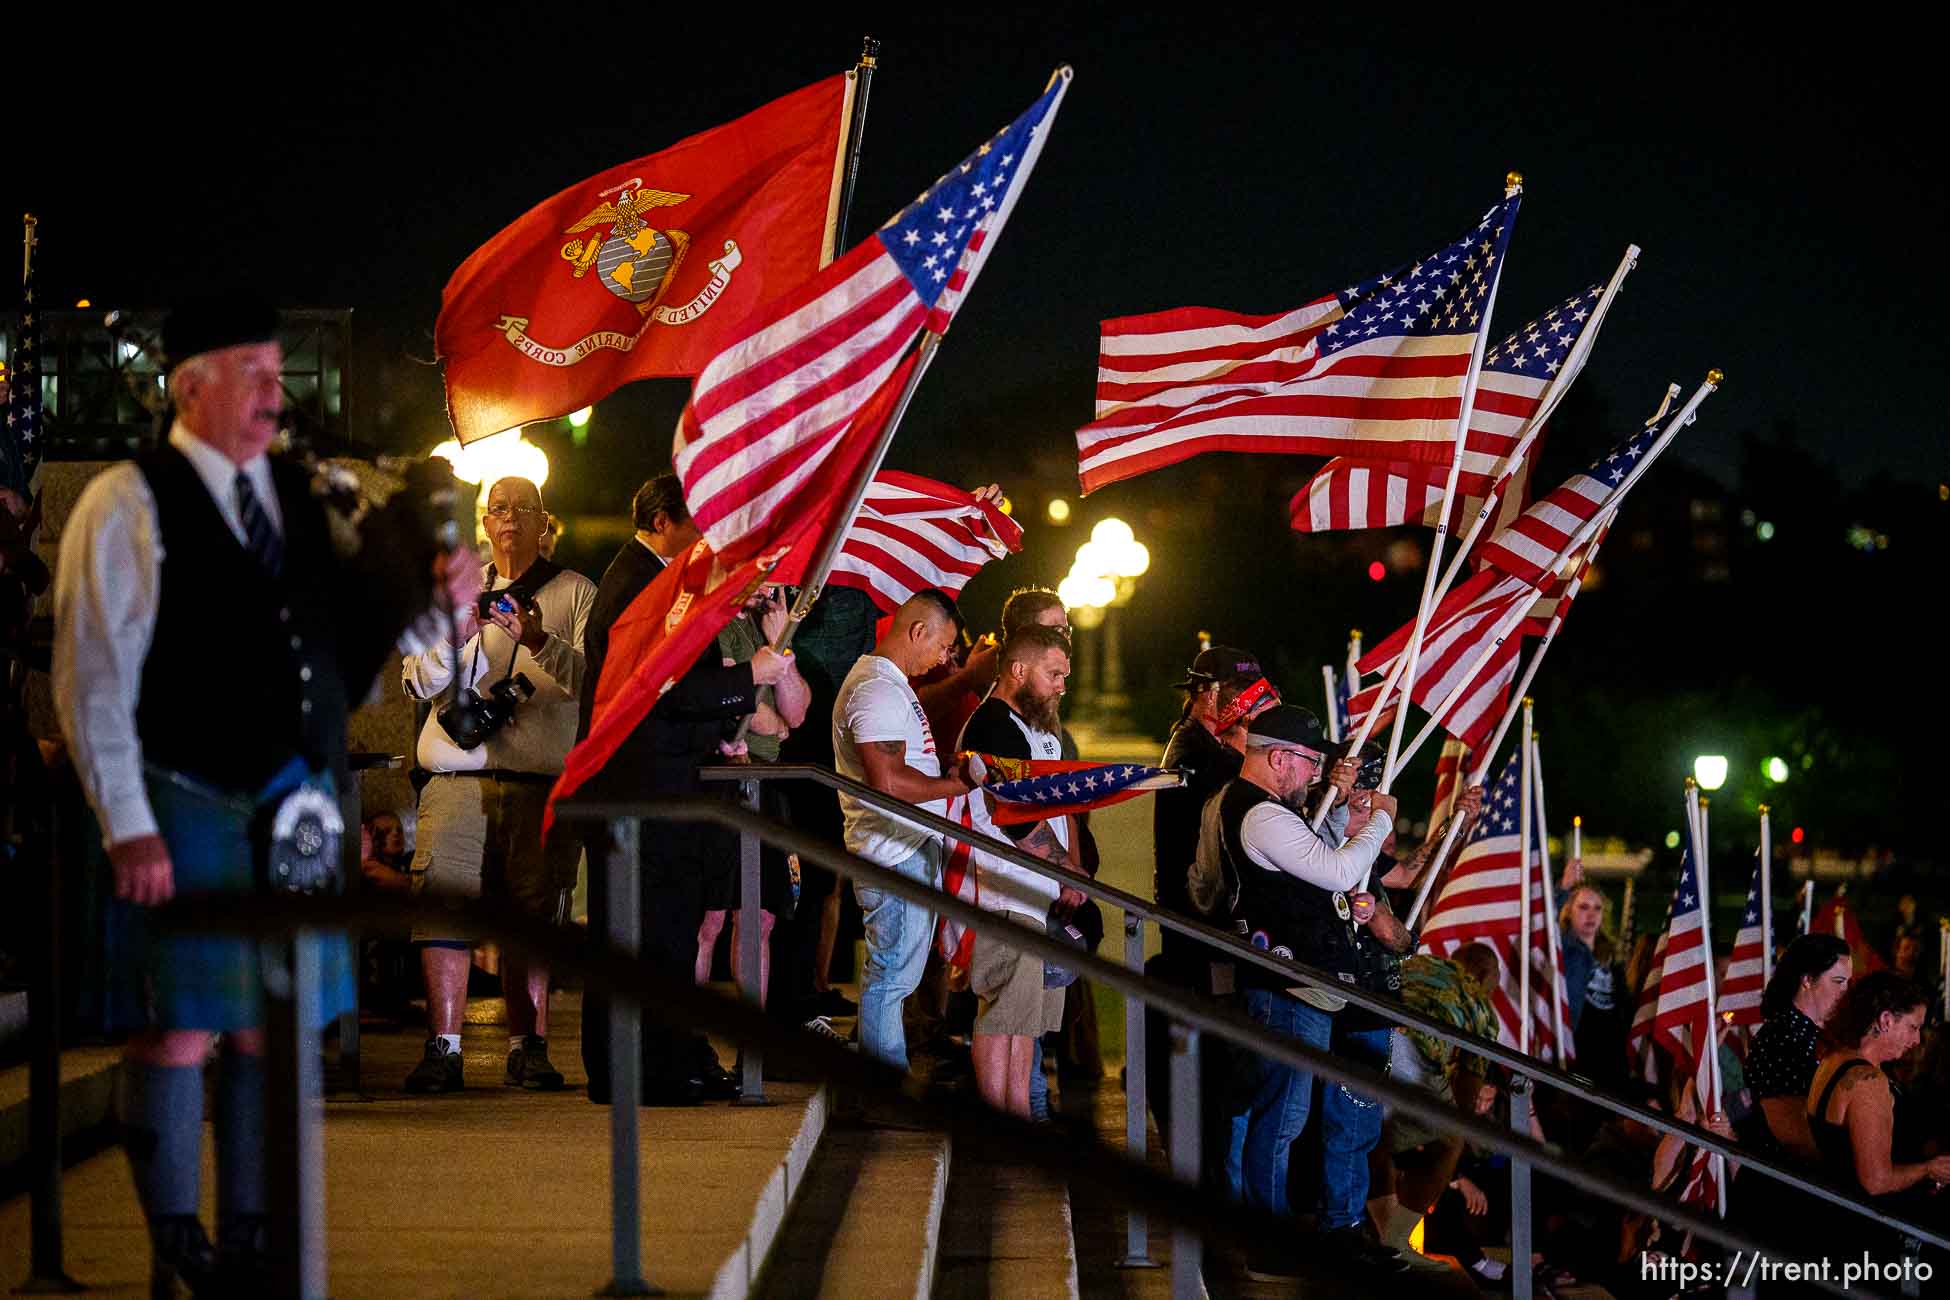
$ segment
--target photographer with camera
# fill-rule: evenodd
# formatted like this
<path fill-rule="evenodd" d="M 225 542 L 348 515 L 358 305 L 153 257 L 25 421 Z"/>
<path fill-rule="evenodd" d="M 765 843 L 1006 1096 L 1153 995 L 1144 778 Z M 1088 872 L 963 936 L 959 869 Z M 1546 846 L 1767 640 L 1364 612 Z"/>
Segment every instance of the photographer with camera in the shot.
<path fill-rule="evenodd" d="M 405 658 L 401 674 L 407 695 L 437 704 L 419 734 L 417 764 L 432 775 L 420 794 L 417 844 L 411 868 L 415 891 L 465 899 L 491 893 L 554 923 L 565 923 L 581 846 L 570 836 L 541 837 L 546 797 L 574 742 L 585 663 L 582 638 L 597 588 L 587 579 L 540 556 L 547 517 L 538 486 L 525 478 L 507 477 L 490 487 L 485 519 L 493 560 L 482 575 L 488 590 L 460 613 L 466 643 Z M 460 1039 L 471 959 L 471 943 L 430 925 L 415 926 L 428 995 L 429 1036 L 422 1060 L 404 1081 L 407 1092 L 452 1092 L 463 1088 Z M 546 1055 L 549 973 L 544 964 L 512 948 L 504 954 L 502 974 L 510 1038 L 505 1083 L 550 1092 L 565 1082 Z"/>
<path fill-rule="evenodd" d="M 1367 824 L 1344 845 L 1315 833 L 1306 819 L 1304 799 L 1322 776 L 1329 747 L 1317 717 L 1303 708 L 1280 704 L 1250 721 L 1241 773 L 1207 803 L 1202 816 L 1198 849 L 1199 875 L 1219 879 L 1232 924 L 1245 941 L 1274 955 L 1324 969 L 1350 985 L 1367 988 L 1373 983 L 1350 894 L 1368 874 L 1394 824 L 1394 798 L 1375 791 Z M 1337 1084 L 1323 1089 L 1321 1189 L 1316 1210 L 1320 1244 L 1350 1265 L 1397 1271 L 1404 1267 L 1391 1253 L 1370 1248 L 1360 1233 L 1368 1182 L 1367 1157 L 1380 1135 L 1380 1105 Z M 1286 1216 L 1289 1149 L 1308 1123 L 1313 1079 L 1309 1073 L 1261 1059 L 1255 1062 L 1242 1162 L 1244 1200 L 1254 1208 Z M 1346 1001 L 1322 989 L 1295 987 L 1258 967 L 1241 965 L 1238 974 L 1249 1016 L 1265 1028 L 1382 1068 L 1389 1058 L 1387 1028 L 1340 1027 Z M 1249 1271 L 1257 1278 L 1288 1278 L 1298 1273 L 1299 1252 L 1291 1241 L 1265 1244 L 1249 1257 Z M 1359 772 L 1359 760 L 1350 756 L 1335 764 L 1327 780 L 1344 801 Z"/>
<path fill-rule="evenodd" d="M 201 1294 L 267 1294 L 265 972 L 289 964 L 290 944 L 230 935 L 152 931 L 147 910 L 179 894 L 242 899 L 269 892 L 338 892 L 346 718 L 410 626 L 430 611 L 437 580 L 449 604 L 472 603 L 481 581 L 471 556 L 439 528 L 431 499 L 452 490 L 452 475 L 430 466 L 354 526 L 320 497 L 305 466 L 267 454 L 284 414 L 277 312 L 266 303 L 232 300 L 175 309 L 163 327 L 173 421 L 163 444 L 103 471 L 86 486 L 64 526 L 55 578 L 54 694 L 70 753 L 108 849 L 122 943 L 108 954 L 109 1032 L 129 1032 L 119 1087 L 124 1144 L 152 1243 L 152 1291 L 172 1295 L 179 1280 Z M 320 934 L 319 997 L 297 1013 L 316 1027 L 352 1005 L 352 964 L 343 934 Z M 206 1063 L 216 1034 L 224 1040 L 214 1095 L 219 1241 L 213 1246 L 199 1217 Z"/>

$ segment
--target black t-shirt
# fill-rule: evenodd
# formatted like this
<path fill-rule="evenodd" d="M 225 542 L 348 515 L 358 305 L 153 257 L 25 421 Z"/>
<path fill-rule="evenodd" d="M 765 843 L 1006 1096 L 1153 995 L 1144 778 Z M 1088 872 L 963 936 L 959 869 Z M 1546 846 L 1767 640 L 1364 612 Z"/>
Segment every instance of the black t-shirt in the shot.
<path fill-rule="evenodd" d="M 1046 737 L 1048 744 L 1037 745 L 1024 729 L 1030 725 L 1004 701 L 991 693 L 972 714 L 963 729 L 956 749 L 989 754 L 1003 758 L 1034 759 L 1046 760 L 1060 757 L 1060 739 L 1040 732 L 1038 737 Z M 1039 822 L 1005 824 L 1000 827 L 1011 840 L 1022 840 Z"/>

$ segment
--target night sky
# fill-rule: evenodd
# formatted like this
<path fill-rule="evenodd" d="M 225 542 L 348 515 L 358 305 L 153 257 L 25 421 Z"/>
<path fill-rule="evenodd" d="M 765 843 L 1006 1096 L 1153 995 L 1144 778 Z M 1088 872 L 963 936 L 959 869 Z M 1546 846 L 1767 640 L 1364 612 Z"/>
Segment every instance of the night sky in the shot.
<path fill-rule="evenodd" d="M 882 39 L 851 233 L 858 241 L 1033 100 L 1060 62 L 1077 74 L 1034 177 L 895 441 L 889 464 L 957 482 L 1024 484 L 1026 553 L 977 577 L 965 599 L 978 627 L 990 625 L 1010 585 L 1059 579 L 1082 529 L 1045 526 L 1041 499 L 1074 489 L 1074 428 L 1090 418 L 1099 319 L 1190 304 L 1276 313 L 1424 254 L 1477 220 L 1515 167 L 1528 181 L 1491 329 L 1497 338 L 1610 273 L 1628 242 L 1644 252 L 1545 445 L 1538 480 L 1552 484 L 1646 414 L 1671 379 L 1690 389 L 1715 365 L 1729 378 L 1626 510 L 1649 549 L 1619 551 L 1609 597 L 1589 598 L 1538 690 L 1554 727 L 1581 738 L 1553 767 L 1570 788 L 1596 792 L 1631 771 L 1606 808 L 1630 834 L 1658 835 L 1688 754 L 1821 753 L 1820 777 L 1775 793 L 1777 806 L 1846 843 L 1940 844 L 1900 806 L 1898 773 L 1938 763 L 1936 733 L 1866 704 L 1862 609 L 1897 610 L 1940 579 L 1950 467 L 1942 408 L 1945 197 L 1933 50 L 1899 30 L 1759 30 L 1736 17 L 1638 8 L 1599 31 L 1558 11 L 1378 9 L 1379 18 L 1275 19 L 1199 5 L 1195 22 L 1104 9 L 891 22 L 854 11 L 781 27 L 769 8 L 722 7 L 680 20 L 666 7 L 436 7 L 298 9 L 204 30 L 108 21 L 43 42 L 8 71 L 15 134 L 0 211 L 40 216 L 42 303 L 148 307 L 227 287 L 267 293 L 283 304 L 354 309 L 353 436 L 391 451 L 421 454 L 448 435 L 431 338 L 443 283 L 476 247 L 544 197 L 851 66 L 866 32 Z M 1316 460 L 1208 456 L 1093 495 L 1076 523 L 1116 510 L 1138 524 L 1156 559 L 1128 613 L 1126 649 L 1139 722 L 1161 733 L 1196 628 L 1255 647 L 1303 699 L 1354 623 L 1375 636 L 1412 616 L 1417 564 L 1371 584 L 1367 565 L 1398 543 L 1383 532 L 1294 539 L 1284 502 Z M 549 505 L 570 518 L 623 515 L 633 486 L 665 464 L 687 382 L 636 383 L 601 403 L 579 449 L 559 421 L 534 435 L 552 452 Z M 1701 580 L 1693 505 L 1726 489 L 1736 581 Z M 594 575 L 615 542 L 571 527 L 564 557 Z M 1842 534 L 1859 522 L 1895 537 L 1887 558 L 1846 549 Z M 1782 539 L 1757 552 L 1749 513 L 1782 519 Z"/>
<path fill-rule="evenodd" d="M 1727 482 L 1738 465 L 1733 431 L 1788 422 L 1853 485 L 1878 472 L 1929 483 L 1946 472 L 1944 424 L 1933 390 L 1946 362 L 1942 264 L 1930 251 L 1944 230 L 1944 184 L 1921 107 L 1933 75 L 1896 34 L 1760 33 L 1731 18 L 1637 16 L 1641 30 L 1562 39 L 1496 12 L 1459 10 L 1455 22 L 1230 18 L 1204 7 L 1196 24 L 1090 9 L 1055 22 L 1026 16 L 883 24 L 854 13 L 781 28 L 754 9 L 673 24 L 662 7 L 634 26 L 599 11 L 398 8 L 291 11 L 270 28 L 106 30 L 38 49 L 15 109 L 38 118 L 36 151 L 13 153 L 7 209 L 40 215 L 42 301 L 155 306 L 212 286 L 249 286 L 290 305 L 352 306 L 362 360 L 428 357 L 442 283 L 468 252 L 543 196 L 850 65 L 865 30 L 883 39 L 852 229 L 857 240 L 1034 97 L 1060 61 L 1078 74 L 1035 178 L 898 442 L 894 463 L 941 474 L 982 472 L 954 441 L 957 429 L 1021 411 L 1003 457 L 1062 447 L 1089 412 L 1099 318 L 1188 304 L 1275 312 L 1418 255 L 1461 229 L 1499 196 L 1506 169 L 1523 170 L 1528 192 L 1497 305 L 1498 334 L 1608 273 L 1629 241 L 1645 250 L 1582 381 L 1612 408 L 1638 412 L 1673 378 L 1689 387 L 1716 364 L 1731 380 L 1675 454 Z M 602 411 L 589 456 L 629 481 L 641 456 L 659 454 L 685 385 L 667 380 L 627 391 Z M 361 370 L 361 415 L 405 409 L 413 426 L 394 435 L 421 451 L 442 436 L 436 372 L 407 363 Z"/>

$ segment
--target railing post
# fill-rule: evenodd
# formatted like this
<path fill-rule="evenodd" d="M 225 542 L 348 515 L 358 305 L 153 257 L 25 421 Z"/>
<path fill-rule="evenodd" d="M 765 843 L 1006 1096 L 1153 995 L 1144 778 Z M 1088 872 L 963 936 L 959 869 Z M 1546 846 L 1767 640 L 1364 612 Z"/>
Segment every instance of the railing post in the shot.
<path fill-rule="evenodd" d="M 638 1110 L 641 1090 L 642 1004 L 634 990 L 618 986 L 609 991 L 609 1039 L 612 1232 L 612 1277 L 599 1294 L 607 1296 L 641 1296 L 655 1294 L 642 1277 Z M 604 875 L 610 946 L 634 956 L 640 949 L 640 822 L 625 818 L 609 822 L 609 851 Z"/>
<path fill-rule="evenodd" d="M 738 919 L 739 988 L 744 1001 L 756 1008 L 761 1005 L 762 920 L 761 909 L 761 847 L 756 835 L 749 831 L 740 833 L 740 874 L 741 890 Z M 763 1092 L 763 1049 L 756 1041 L 740 1045 L 742 1071 L 740 1096 L 733 1105 L 759 1106 L 770 1105 Z M 760 807 L 760 783 L 754 779 L 740 782 L 742 802 L 755 813 Z"/>
<path fill-rule="evenodd" d="M 1511 1155 L 1511 1258 L 1509 1278 L 1512 1284 L 1513 1300 L 1532 1300 L 1534 1276 L 1531 1261 L 1533 1249 L 1532 1198 L 1532 1171 L 1528 1160 L 1520 1155 Z M 1510 1084 L 1510 1121 L 1513 1132 L 1524 1137 L 1531 1136 L 1532 1082 L 1525 1075 L 1513 1075 Z"/>
<path fill-rule="evenodd" d="M 44 923 L 39 960 L 32 968 L 29 996 L 30 1069 L 29 1078 L 29 1116 L 31 1151 L 31 1226 L 30 1277 L 16 1290 L 26 1294 L 64 1294 L 85 1289 L 65 1272 L 62 1193 L 62 1139 L 60 1105 L 61 1030 L 65 1007 L 61 989 L 61 948 L 62 926 L 60 876 L 52 857 L 52 837 L 30 831 L 21 840 L 25 873 L 42 886 Z"/>
<path fill-rule="evenodd" d="M 265 942 L 267 1087 L 267 1169 L 271 1203 L 289 1208 L 270 1217 L 271 1246 L 278 1280 L 277 1293 L 307 1300 L 326 1300 L 327 1282 L 321 1033 L 308 1013 L 320 1004 L 320 934 L 300 928 L 285 942 Z"/>
<path fill-rule="evenodd" d="M 1182 1186 L 1195 1189 L 1200 1185 L 1201 1146 L 1203 1134 L 1200 1092 L 1200 1032 L 1194 1027 L 1174 1023 L 1171 1028 L 1170 1163 L 1173 1176 Z M 1197 1300 L 1202 1294 L 1202 1239 L 1199 1233 L 1180 1223 L 1174 1223 L 1172 1234 L 1172 1292 L 1176 1300 Z"/>
<path fill-rule="evenodd" d="M 1128 995 L 1125 999 L 1125 1038 L 1126 1146 L 1128 1157 L 1143 1166 L 1148 1158 L 1146 1071 L 1145 1003 Z M 1128 1209 L 1126 1250 L 1117 1267 L 1125 1268 L 1155 1268 L 1159 1266 L 1149 1251 L 1148 1220 L 1145 1211 L 1134 1206 Z M 1143 919 L 1128 911 L 1124 915 L 1126 968 L 1141 975 L 1144 963 Z"/>
<path fill-rule="evenodd" d="M 1921 1296 L 1921 1280 L 1917 1274 L 1922 1245 L 1919 1239 L 1904 1233 L 1902 1243 L 1903 1272 L 1901 1288 L 1903 1296 Z"/>
<path fill-rule="evenodd" d="M 361 935 L 353 930 L 346 935 L 353 971 L 352 986 L 353 1002 L 338 1018 L 339 1038 L 339 1060 L 336 1081 L 338 1092 L 359 1094 L 361 1081 L 360 988 L 364 971 Z M 362 888 L 361 861 L 362 789 L 357 771 L 351 771 L 340 795 L 340 807 L 345 829 L 341 844 L 341 875 L 346 891 Z"/>

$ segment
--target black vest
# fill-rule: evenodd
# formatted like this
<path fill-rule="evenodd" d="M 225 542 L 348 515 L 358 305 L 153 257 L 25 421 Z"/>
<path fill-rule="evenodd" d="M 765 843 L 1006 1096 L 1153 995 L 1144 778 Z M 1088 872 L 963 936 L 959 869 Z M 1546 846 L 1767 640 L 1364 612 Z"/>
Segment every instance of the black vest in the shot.
<path fill-rule="evenodd" d="M 1314 966 L 1352 982 L 1358 973 L 1355 926 L 1337 913 L 1334 894 L 1281 871 L 1262 868 L 1246 852 L 1242 838 L 1243 820 L 1254 807 L 1274 797 L 1253 782 L 1240 778 L 1229 783 L 1220 794 L 1221 846 L 1226 868 L 1238 886 L 1232 921 L 1241 938 L 1257 949 Z M 1285 987 L 1284 982 L 1260 968 L 1241 963 L 1240 984 L 1255 987 Z"/>
<path fill-rule="evenodd" d="M 331 600 L 339 570 L 322 509 L 311 496 L 305 471 L 274 458 L 270 462 L 283 525 L 283 574 L 271 579 L 231 532 L 188 458 L 166 444 L 137 461 L 154 497 L 163 556 L 156 630 L 143 667 L 136 718 L 145 760 L 231 792 L 252 795 L 296 755 L 315 769 L 336 768 L 343 758 L 348 693 L 338 665 L 338 633 Z"/>

